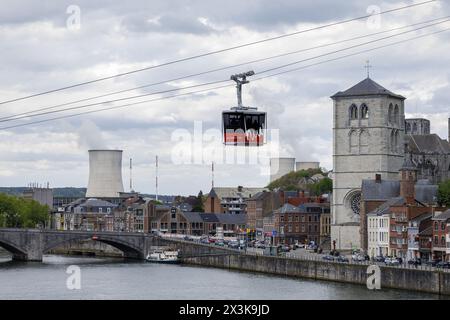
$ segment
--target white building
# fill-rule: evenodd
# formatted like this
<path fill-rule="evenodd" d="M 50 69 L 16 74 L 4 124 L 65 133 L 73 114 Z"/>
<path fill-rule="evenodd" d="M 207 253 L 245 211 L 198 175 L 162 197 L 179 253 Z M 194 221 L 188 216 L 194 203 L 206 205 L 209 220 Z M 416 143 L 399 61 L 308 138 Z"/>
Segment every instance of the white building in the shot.
<path fill-rule="evenodd" d="M 331 210 L 332 215 L 331 240 L 335 240 L 337 249 L 356 249 L 360 247 L 360 217 L 361 185 L 363 179 L 372 179 L 376 174 L 380 174 L 382 179 L 398 180 L 398 171 L 402 166 L 404 154 L 404 97 L 391 92 L 375 82 L 368 77 L 346 91 L 337 93 L 331 97 L 334 101 L 333 114 L 333 194 Z"/>
<path fill-rule="evenodd" d="M 389 234 L 389 223 L 390 217 L 389 213 L 377 213 L 373 212 L 373 213 L 368 214 L 368 254 L 370 257 L 383 256 L 389 256 L 389 243 L 390 239 Z"/>

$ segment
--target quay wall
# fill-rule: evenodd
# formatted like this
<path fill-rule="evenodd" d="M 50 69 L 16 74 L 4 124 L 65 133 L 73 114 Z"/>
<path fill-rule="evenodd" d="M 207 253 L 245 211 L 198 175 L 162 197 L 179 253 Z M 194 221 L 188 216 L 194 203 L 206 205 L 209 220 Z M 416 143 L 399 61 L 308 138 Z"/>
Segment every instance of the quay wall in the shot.
<path fill-rule="evenodd" d="M 354 264 L 309 260 L 304 260 L 280 257 L 263 256 L 242 254 L 240 255 L 195 257 L 183 259 L 183 262 L 188 264 L 244 271 L 264 273 L 285 276 L 318 280 L 324 280 L 362 285 L 366 286 L 368 276 L 367 271 L 368 265 L 361 264 Z M 410 268 L 380 266 L 381 272 L 381 289 L 386 288 L 399 289 L 445 295 L 450 295 L 450 272 L 414 269 Z"/>

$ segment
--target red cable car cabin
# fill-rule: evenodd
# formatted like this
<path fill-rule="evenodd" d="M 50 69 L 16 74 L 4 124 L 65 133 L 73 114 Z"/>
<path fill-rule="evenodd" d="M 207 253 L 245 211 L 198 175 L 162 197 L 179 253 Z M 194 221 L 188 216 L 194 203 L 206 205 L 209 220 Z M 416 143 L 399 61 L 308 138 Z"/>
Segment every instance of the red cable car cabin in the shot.
<path fill-rule="evenodd" d="M 266 113 L 250 109 L 239 109 L 235 108 L 235 110 L 225 111 L 222 114 L 224 144 L 229 145 L 259 146 L 263 145 L 265 141 L 266 123 Z"/>

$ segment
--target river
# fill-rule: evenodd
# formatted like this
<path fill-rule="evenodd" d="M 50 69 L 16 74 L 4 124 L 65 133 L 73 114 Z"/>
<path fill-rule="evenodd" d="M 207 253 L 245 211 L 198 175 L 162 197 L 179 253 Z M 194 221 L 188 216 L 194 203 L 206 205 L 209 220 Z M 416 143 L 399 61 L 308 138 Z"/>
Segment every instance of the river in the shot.
<path fill-rule="evenodd" d="M 51 255 L 45 256 L 43 262 L 14 262 L 7 256 L 0 254 L 0 299 L 158 299 L 263 299 L 369 299 L 440 299 L 437 295 L 385 289 L 374 291 L 369 290 L 362 286 L 304 279 L 297 279 L 268 275 L 183 265 L 164 265 L 125 260 L 116 258 L 77 257 Z M 70 265 L 79 266 L 81 274 L 80 280 L 81 288 L 77 290 L 68 290 L 66 283 L 70 275 L 65 272 Z"/>

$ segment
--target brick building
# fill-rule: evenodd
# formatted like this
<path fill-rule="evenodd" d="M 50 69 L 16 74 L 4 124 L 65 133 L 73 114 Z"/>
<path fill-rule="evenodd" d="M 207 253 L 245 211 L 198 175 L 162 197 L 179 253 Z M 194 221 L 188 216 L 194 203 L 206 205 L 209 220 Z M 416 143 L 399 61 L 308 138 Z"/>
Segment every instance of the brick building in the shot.
<path fill-rule="evenodd" d="M 215 187 L 211 189 L 206 200 L 204 204 L 204 208 L 205 212 L 216 213 L 242 214 L 246 214 L 246 200 L 251 198 L 258 193 L 268 189 L 262 188 L 248 188 L 241 186 L 235 188 L 231 187 Z"/>

